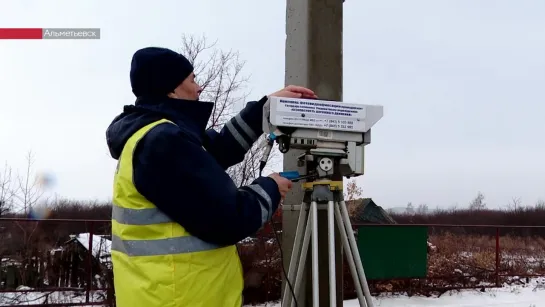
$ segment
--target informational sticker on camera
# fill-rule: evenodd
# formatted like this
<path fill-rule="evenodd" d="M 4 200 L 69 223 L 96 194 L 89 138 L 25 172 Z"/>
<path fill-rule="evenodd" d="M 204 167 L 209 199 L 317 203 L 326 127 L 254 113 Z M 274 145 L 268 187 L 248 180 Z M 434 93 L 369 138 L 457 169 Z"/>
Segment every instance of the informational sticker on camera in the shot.
<path fill-rule="evenodd" d="M 270 121 L 273 125 L 283 127 L 292 127 L 356 132 L 366 132 L 365 128 L 366 106 L 357 104 L 319 100 L 302 99 L 271 97 L 271 114 Z"/>

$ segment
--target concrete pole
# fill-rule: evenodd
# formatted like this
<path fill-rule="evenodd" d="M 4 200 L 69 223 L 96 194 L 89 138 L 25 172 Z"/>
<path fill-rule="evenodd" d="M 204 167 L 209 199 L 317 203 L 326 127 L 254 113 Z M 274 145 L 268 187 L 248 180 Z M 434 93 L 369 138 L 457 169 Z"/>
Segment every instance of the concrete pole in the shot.
<path fill-rule="evenodd" d="M 342 52 L 343 0 L 287 0 L 287 9 L 285 69 L 285 85 L 291 84 L 305 86 L 315 91 L 319 98 L 330 100 L 342 100 L 343 71 Z M 283 247 L 283 262 L 287 272 L 292 251 L 298 217 L 298 211 L 289 209 L 289 205 L 298 205 L 302 202 L 304 194 L 300 183 L 296 183 L 284 201 L 282 243 Z M 327 210 L 319 210 L 318 218 L 319 238 L 319 260 L 320 306 L 329 306 L 327 228 Z M 342 306 L 343 296 L 342 277 L 342 252 L 340 236 L 336 227 L 336 252 L 337 306 Z M 307 260 L 305 279 L 302 285 L 303 295 L 297 299 L 299 307 L 304 306 L 312 306 L 312 289 L 311 278 L 311 258 L 309 253 Z M 283 170 L 298 170 L 303 174 L 305 170 L 297 167 L 296 157 L 301 154 L 300 150 L 291 149 L 284 155 Z M 283 278 L 283 290 L 291 291 Z"/>

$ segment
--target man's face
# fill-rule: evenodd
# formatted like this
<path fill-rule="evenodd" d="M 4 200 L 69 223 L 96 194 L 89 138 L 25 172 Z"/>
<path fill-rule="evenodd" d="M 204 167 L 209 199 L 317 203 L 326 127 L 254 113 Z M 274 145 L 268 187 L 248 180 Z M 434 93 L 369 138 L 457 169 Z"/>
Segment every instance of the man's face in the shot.
<path fill-rule="evenodd" d="M 174 91 L 174 98 L 189 100 L 198 100 L 201 92 L 202 92 L 202 88 L 196 83 L 194 73 L 191 73 Z"/>

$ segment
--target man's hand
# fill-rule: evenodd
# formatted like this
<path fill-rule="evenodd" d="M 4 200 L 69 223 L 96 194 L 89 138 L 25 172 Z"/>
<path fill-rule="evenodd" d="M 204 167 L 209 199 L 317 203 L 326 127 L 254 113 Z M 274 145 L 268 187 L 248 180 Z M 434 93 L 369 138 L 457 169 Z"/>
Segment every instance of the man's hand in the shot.
<path fill-rule="evenodd" d="M 291 180 L 289 180 L 281 176 L 277 173 L 274 173 L 267 176 L 273 179 L 277 183 L 281 196 L 281 198 L 283 201 L 288 191 L 292 188 L 292 184 Z"/>
<path fill-rule="evenodd" d="M 292 85 L 290 85 L 285 88 L 269 95 L 270 96 L 282 97 L 289 98 L 299 98 L 316 99 L 317 97 L 313 91 L 304 87 Z"/>

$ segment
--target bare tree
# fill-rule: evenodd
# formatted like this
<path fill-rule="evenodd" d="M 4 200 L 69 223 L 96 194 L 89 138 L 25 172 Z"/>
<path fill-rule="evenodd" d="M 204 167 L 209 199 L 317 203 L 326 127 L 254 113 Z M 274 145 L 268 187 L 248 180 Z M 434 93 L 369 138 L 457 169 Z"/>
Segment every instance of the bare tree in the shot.
<path fill-rule="evenodd" d="M 235 106 L 245 101 L 247 94 L 243 91 L 248 81 L 248 77 L 244 76 L 242 72 L 245 62 L 240 60 L 239 53 L 231 50 L 227 51 L 216 48 L 216 42 L 209 43 L 206 37 L 183 36 L 181 53 L 185 55 L 194 67 L 194 71 L 196 76 L 196 80 L 203 90 L 200 97 L 200 100 L 214 102 L 214 108 L 207 127 L 219 130 L 230 118 L 236 114 Z"/>
<path fill-rule="evenodd" d="M 412 203 L 413 202 L 409 202 L 407 205 L 405 210 L 405 214 L 410 215 L 414 215 L 416 212 Z"/>
<path fill-rule="evenodd" d="M 13 198 L 14 194 L 12 170 L 6 163 L 4 169 L 0 174 L 0 218 L 9 212 L 10 212 L 13 206 Z"/>
<path fill-rule="evenodd" d="M 12 170 L 6 162 L 4 168 L 0 173 L 0 218 L 3 217 L 11 211 L 13 206 L 13 183 Z M 0 244 L 0 256 L 7 254 L 8 249 L 7 244 L 5 244 L 6 241 L 9 237 L 9 231 L 5 230 L 8 228 L 4 222 L 0 226 L 0 242 L 3 242 L 4 244 Z"/>
<path fill-rule="evenodd" d="M 30 150 L 26 156 L 26 168 L 23 176 L 17 175 L 17 182 L 13 194 L 14 205 L 26 215 L 28 215 L 38 203 L 41 199 L 44 193 L 38 178 L 34 173 L 34 154 Z M 19 259 L 22 259 L 23 267 L 31 266 L 35 261 L 40 245 L 40 233 L 38 230 L 39 221 L 18 221 L 14 224 L 20 229 L 20 233 L 12 232 L 12 237 L 17 238 L 17 242 L 13 242 L 19 247 L 16 248 Z M 26 268 L 20 271 L 20 280 L 26 280 L 27 274 Z"/>
<path fill-rule="evenodd" d="M 44 193 L 43 189 L 41 188 L 40 183 L 34 175 L 33 172 L 34 156 L 31 150 L 26 155 L 27 164 L 24 176 L 18 176 L 18 185 L 13 195 L 15 199 L 17 205 L 22 209 L 25 214 L 28 214 L 32 209 L 40 200 Z"/>
<path fill-rule="evenodd" d="M 512 202 L 509 202 L 507 206 L 509 211 L 510 210 L 516 212 L 521 210 L 522 208 L 522 202 L 520 197 L 513 197 L 511 201 Z"/>
<path fill-rule="evenodd" d="M 251 184 L 252 181 L 259 176 L 259 167 L 260 161 L 263 155 L 260 146 L 262 136 L 249 150 L 245 156 L 244 160 L 240 163 L 230 168 L 228 172 L 231 177 L 239 187 Z M 270 161 L 273 155 L 272 151 L 268 161 Z"/>
<path fill-rule="evenodd" d="M 347 184 L 347 187 L 346 192 L 344 196 L 346 201 L 347 207 L 348 212 L 350 216 L 354 216 L 356 214 L 358 207 L 359 200 L 363 194 L 363 192 L 362 188 L 358 186 L 355 179 L 351 179 Z"/>
<path fill-rule="evenodd" d="M 348 180 L 346 192 L 344 196 L 346 201 L 350 200 L 354 200 L 359 198 L 362 196 L 363 192 L 362 188 L 358 186 L 355 179 L 353 179 L 349 181 Z"/>
<path fill-rule="evenodd" d="M 416 212 L 419 215 L 424 215 L 428 214 L 429 210 L 428 205 L 426 204 L 421 204 L 417 207 Z"/>
<path fill-rule="evenodd" d="M 208 129 L 220 130 L 237 112 L 237 106 L 241 106 L 247 99 L 248 94 L 244 91 L 249 79 L 243 72 L 245 61 L 241 60 L 238 52 L 230 50 L 222 50 L 216 47 L 216 42 L 209 43 L 205 36 L 200 37 L 192 36 L 182 36 L 182 47 L 180 52 L 193 64 L 197 82 L 203 89 L 200 100 L 214 102 L 214 108 L 208 124 Z M 262 136 L 250 149 L 242 162 L 228 169 L 228 173 L 238 186 L 247 185 L 259 175 L 259 162 L 262 156 L 260 145 Z M 277 153 L 273 150 L 268 161 L 272 160 Z"/>
<path fill-rule="evenodd" d="M 482 210 L 486 209 L 486 204 L 484 201 L 484 195 L 480 192 L 479 191 L 477 195 L 470 204 L 469 207 L 470 210 Z"/>

